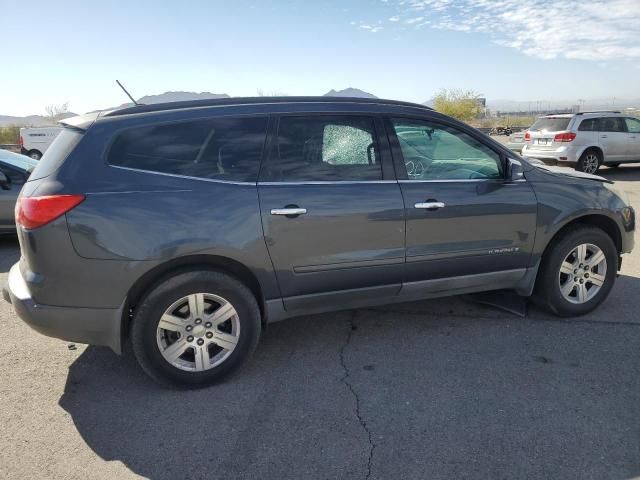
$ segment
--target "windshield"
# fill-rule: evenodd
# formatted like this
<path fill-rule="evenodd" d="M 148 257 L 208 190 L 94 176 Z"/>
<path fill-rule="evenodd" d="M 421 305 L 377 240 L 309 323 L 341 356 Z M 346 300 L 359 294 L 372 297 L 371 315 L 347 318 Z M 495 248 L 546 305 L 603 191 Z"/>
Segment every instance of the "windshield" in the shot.
<path fill-rule="evenodd" d="M 24 155 L 18 154 L 12 152 L 0 150 L 0 161 L 11 166 L 24 170 L 30 174 L 38 163 L 38 161 Z"/>
<path fill-rule="evenodd" d="M 540 118 L 531 126 L 530 131 L 559 131 L 566 130 L 570 122 L 571 118 L 563 117 L 552 117 L 550 118 Z"/>

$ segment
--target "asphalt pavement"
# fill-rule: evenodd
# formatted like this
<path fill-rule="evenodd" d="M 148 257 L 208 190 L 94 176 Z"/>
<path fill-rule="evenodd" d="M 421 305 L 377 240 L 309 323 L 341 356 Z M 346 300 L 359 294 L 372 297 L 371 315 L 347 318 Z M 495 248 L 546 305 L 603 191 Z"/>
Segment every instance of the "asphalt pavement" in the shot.
<path fill-rule="evenodd" d="M 558 319 L 531 306 L 525 319 L 478 303 L 466 296 L 304 317 L 270 325 L 250 363 L 224 384 L 199 391 L 172 391 L 159 388 L 140 371 L 130 354 L 120 358 L 105 348 L 74 345 L 39 335 L 21 322 L 6 303 L 0 301 L 0 372 L 0 478 L 128 479 L 139 476 L 160 479 L 190 478 L 321 479 L 628 479 L 640 475 L 640 248 L 624 259 L 622 272 L 608 300 L 595 313 L 575 319 Z M 640 165 L 601 171 L 628 191 L 636 210 L 640 212 Z M 20 254 L 14 239 L 3 239 L 0 244 L 0 283 Z"/>

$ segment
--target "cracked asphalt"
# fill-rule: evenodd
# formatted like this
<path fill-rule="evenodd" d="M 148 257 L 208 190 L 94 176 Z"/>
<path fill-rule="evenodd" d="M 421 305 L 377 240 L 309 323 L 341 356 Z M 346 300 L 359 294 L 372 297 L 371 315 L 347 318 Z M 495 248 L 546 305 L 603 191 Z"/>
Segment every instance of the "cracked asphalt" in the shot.
<path fill-rule="evenodd" d="M 70 344 L 41 336 L 20 322 L 6 303 L 0 302 L 0 371 L 0 478 L 122 479 L 144 477 L 159 479 L 189 478 L 322 479 L 508 479 L 627 479 L 640 475 L 640 249 L 625 258 L 621 274 L 608 301 L 595 312 L 579 319 L 558 319 L 532 307 L 524 319 L 460 297 L 311 316 L 270 325 L 250 363 L 224 384 L 204 390 L 183 392 L 160 389 L 142 373 L 129 354 L 120 358 L 107 349 Z M 629 192 L 636 209 L 640 211 L 640 165 L 602 171 Z M 0 240 L 0 282 L 20 255 L 13 239 Z"/>

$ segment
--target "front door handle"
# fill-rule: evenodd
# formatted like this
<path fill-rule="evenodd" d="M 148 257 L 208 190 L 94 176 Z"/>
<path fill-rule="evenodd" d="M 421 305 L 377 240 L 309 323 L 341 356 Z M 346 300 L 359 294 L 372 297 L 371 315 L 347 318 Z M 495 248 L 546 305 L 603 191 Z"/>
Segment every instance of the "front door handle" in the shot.
<path fill-rule="evenodd" d="M 608 138 L 608 136 L 606 135 L 601 135 L 600 138 Z"/>
<path fill-rule="evenodd" d="M 445 207 L 445 203 L 436 201 L 428 201 L 424 202 L 415 203 L 413 207 L 419 209 L 436 210 Z"/>
<path fill-rule="evenodd" d="M 271 215 L 278 215 L 292 217 L 302 215 L 307 213 L 307 209 L 303 208 L 295 207 L 286 207 L 284 208 L 275 208 L 270 211 Z"/>

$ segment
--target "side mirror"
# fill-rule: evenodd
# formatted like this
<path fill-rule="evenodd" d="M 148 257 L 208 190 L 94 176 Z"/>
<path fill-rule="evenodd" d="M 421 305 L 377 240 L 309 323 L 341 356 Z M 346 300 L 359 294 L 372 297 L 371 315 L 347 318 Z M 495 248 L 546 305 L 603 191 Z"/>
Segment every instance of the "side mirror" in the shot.
<path fill-rule="evenodd" d="M 524 171 L 521 162 L 512 158 L 508 158 L 508 180 L 512 181 L 524 180 Z"/>
<path fill-rule="evenodd" d="M 0 188 L 4 190 L 10 190 L 11 188 L 11 182 L 10 180 L 5 173 L 0 171 Z"/>

